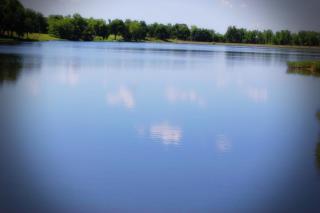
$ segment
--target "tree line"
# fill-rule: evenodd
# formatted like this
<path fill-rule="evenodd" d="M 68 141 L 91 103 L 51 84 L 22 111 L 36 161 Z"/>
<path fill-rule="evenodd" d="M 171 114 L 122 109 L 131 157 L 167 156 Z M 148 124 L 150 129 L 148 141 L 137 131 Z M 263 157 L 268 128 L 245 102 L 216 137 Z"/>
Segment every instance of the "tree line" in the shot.
<path fill-rule="evenodd" d="M 31 9 L 26 8 L 17 0 L 0 0 L 0 35 L 4 36 L 17 37 L 22 37 L 26 34 L 33 33 L 47 33 L 48 24 L 47 19 L 42 14 Z"/>
<path fill-rule="evenodd" d="M 234 26 L 230 26 L 224 36 L 224 40 L 227 42 L 236 43 L 242 43 L 263 44 L 286 45 L 290 45 L 313 46 L 320 46 L 320 33 L 312 31 L 301 31 L 297 33 L 293 33 L 287 30 L 282 30 L 274 33 L 272 30 L 266 30 L 262 31 L 256 30 L 249 30 L 242 28 L 238 28 Z"/>
<path fill-rule="evenodd" d="M 116 40 L 119 39 L 126 41 L 143 41 L 149 38 L 153 38 L 163 40 L 175 39 L 187 41 L 212 42 L 244 43 L 249 44 L 264 44 L 287 45 L 316 46 L 320 46 L 320 33 L 311 31 L 302 31 L 295 33 L 285 30 L 274 32 L 271 30 L 258 31 L 260 30 L 250 30 L 233 26 L 229 26 L 225 34 L 219 34 L 213 30 L 191 26 L 184 24 L 166 24 L 156 23 L 148 24 L 144 21 L 115 19 L 106 21 L 102 19 L 85 18 L 78 14 L 66 16 L 56 15 L 52 15 L 45 17 L 40 13 L 26 8 L 17 0 L 0 0 L 0 35 L 24 37 L 30 33 L 48 33 L 58 38 L 77 41 L 81 40 L 86 41 L 91 41 L 95 39 L 106 39 L 112 34 Z"/>

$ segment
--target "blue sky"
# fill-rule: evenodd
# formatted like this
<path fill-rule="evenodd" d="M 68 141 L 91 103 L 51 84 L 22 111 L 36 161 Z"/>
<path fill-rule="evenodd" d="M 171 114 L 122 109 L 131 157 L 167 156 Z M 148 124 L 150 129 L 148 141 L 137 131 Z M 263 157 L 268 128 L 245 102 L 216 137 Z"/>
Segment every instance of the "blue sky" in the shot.
<path fill-rule="evenodd" d="M 320 0 L 221 0 L 120 0 L 24 0 L 20 0 L 25 6 L 40 11 L 46 15 L 51 14 L 61 14 L 65 15 L 77 12 L 86 17 L 91 17 L 107 19 L 121 18 L 122 19 L 130 18 L 131 19 L 144 20 L 148 23 L 154 22 L 169 23 L 185 23 L 189 25 L 195 25 L 212 29 L 219 32 L 224 33 L 229 25 L 235 25 L 239 27 L 244 27 L 252 29 L 272 29 L 274 30 L 287 29 L 294 31 L 303 30 L 313 30 L 320 31 Z"/>

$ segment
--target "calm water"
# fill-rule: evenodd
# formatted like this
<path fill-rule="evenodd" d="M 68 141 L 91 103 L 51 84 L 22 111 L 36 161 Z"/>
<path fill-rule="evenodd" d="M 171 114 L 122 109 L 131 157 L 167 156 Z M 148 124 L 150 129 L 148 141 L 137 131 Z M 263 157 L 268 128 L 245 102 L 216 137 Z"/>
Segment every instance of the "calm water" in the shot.
<path fill-rule="evenodd" d="M 285 73 L 287 60 L 320 58 L 320 52 L 305 52 L 298 50 L 245 47 L 161 44 L 123 43 L 48 42 L 44 43 L 24 43 L 12 46 L 0 46 L 0 184 L 1 208 L 15 210 L 44 210 L 78 212 L 186 212 L 221 212 L 302 211 L 315 212 L 320 209 L 320 165 L 315 154 L 320 132 L 320 123 L 316 118 L 316 112 L 320 110 L 320 78 Z"/>

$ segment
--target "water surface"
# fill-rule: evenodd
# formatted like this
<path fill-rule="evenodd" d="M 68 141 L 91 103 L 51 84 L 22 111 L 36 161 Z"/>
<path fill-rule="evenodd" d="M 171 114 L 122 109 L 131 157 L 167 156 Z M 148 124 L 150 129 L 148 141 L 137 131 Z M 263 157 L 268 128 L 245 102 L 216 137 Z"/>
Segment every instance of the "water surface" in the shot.
<path fill-rule="evenodd" d="M 275 48 L 173 44 L 58 42 L 40 42 L 0 47 L 0 149 L 0 169 L 1 205 L 3 209 L 24 210 L 45 209 L 70 211 L 163 212 L 204 212 L 221 211 L 225 212 L 290 211 L 320 211 L 320 168 L 315 154 L 319 140 L 320 124 L 315 115 L 320 109 L 320 78 L 288 74 L 286 64 L 287 60 L 320 59 L 320 52 Z"/>

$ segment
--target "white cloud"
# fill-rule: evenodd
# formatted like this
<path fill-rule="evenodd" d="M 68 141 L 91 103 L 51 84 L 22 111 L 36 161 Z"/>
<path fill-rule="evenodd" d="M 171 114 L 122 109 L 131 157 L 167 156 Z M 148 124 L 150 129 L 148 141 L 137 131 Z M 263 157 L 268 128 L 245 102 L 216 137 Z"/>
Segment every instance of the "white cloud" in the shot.
<path fill-rule="evenodd" d="M 220 0 L 221 3 L 225 6 L 231 8 L 233 7 L 233 3 L 229 0 Z"/>
<path fill-rule="evenodd" d="M 240 3 L 240 7 L 243 8 L 247 8 L 247 4 L 245 2 L 241 2 L 243 3 Z"/>

